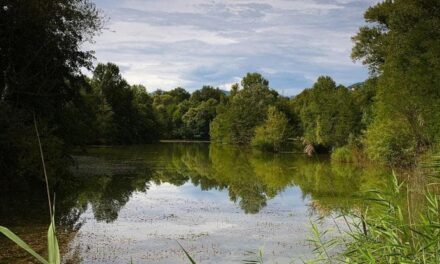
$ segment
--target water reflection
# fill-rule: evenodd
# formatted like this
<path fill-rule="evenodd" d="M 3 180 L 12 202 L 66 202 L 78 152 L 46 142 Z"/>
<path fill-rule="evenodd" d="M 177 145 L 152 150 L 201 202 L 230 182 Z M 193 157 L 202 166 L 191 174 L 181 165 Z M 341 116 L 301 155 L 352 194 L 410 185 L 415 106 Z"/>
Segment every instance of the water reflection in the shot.
<path fill-rule="evenodd" d="M 301 188 L 304 198 L 309 196 L 315 205 L 325 211 L 347 209 L 357 204 L 352 195 L 360 191 L 375 188 L 380 188 L 388 182 L 389 172 L 375 168 L 358 168 L 348 165 L 331 164 L 324 157 L 311 160 L 301 155 L 283 154 L 266 154 L 243 148 L 203 144 L 163 144 L 154 146 L 113 148 L 92 148 L 87 155 L 77 157 L 77 167 L 73 169 L 74 183 L 60 184 L 60 192 L 67 194 L 63 200 L 70 201 L 70 218 L 73 218 L 86 209 L 88 204 L 92 207 L 95 219 L 99 221 L 111 222 L 117 219 L 119 210 L 125 205 L 133 192 L 148 192 L 150 182 L 157 184 L 168 183 L 179 186 L 189 181 L 202 190 L 227 190 L 231 201 L 239 204 L 244 213 L 256 214 L 266 206 L 268 200 L 273 198 L 288 187 L 297 186 Z M 60 206 L 66 208 L 65 204 Z"/>
<path fill-rule="evenodd" d="M 81 153 L 75 156 L 76 166 L 71 169 L 72 176 L 59 179 L 52 184 L 56 194 L 57 222 L 61 229 L 67 232 L 70 238 L 85 222 L 81 217 L 87 210 L 91 210 L 94 220 L 101 223 L 111 223 L 117 220 L 120 212 L 133 196 L 134 193 L 144 193 L 148 197 L 150 187 L 166 183 L 175 186 L 181 186 L 189 182 L 201 191 L 216 190 L 227 192 L 230 201 L 237 204 L 245 214 L 257 214 L 273 199 L 288 188 L 299 187 L 303 199 L 308 202 L 312 212 L 323 214 L 350 209 L 357 206 L 357 201 L 352 195 L 358 192 L 373 189 L 383 189 L 389 181 L 389 172 L 378 168 L 359 168 L 348 165 L 331 164 L 326 157 L 309 158 L 298 154 L 270 154 L 258 152 L 251 149 L 227 146 L 203 144 L 168 143 L 147 146 L 90 148 L 87 153 Z M 3 184 L 5 191 L 0 194 L 0 225 L 6 225 L 16 229 L 21 225 L 26 240 L 26 232 L 32 226 L 47 226 L 47 209 L 44 192 L 44 186 L 39 182 L 29 183 L 21 180 L 18 189 L 12 185 Z M 0 255 L 0 263 L 5 259 Z"/>

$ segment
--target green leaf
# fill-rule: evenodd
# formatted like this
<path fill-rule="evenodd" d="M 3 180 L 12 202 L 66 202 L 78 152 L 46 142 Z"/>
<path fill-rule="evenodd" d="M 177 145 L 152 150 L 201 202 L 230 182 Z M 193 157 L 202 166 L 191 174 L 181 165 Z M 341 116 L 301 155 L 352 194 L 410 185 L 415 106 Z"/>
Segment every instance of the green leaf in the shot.
<path fill-rule="evenodd" d="M 32 248 L 10 230 L 2 226 L 0 226 L 0 232 L 23 249 L 33 256 L 41 263 L 45 264 L 49 264 L 50 263 L 46 260 L 32 249 Z"/>
<path fill-rule="evenodd" d="M 48 250 L 49 264 L 60 264 L 61 262 L 60 253 L 58 243 L 56 236 L 54 224 L 54 220 L 53 217 L 50 225 L 48 229 Z"/>
<path fill-rule="evenodd" d="M 196 264 L 196 263 L 189 254 L 184 248 L 178 241 L 176 241 L 184 252 L 187 257 L 192 264 Z"/>

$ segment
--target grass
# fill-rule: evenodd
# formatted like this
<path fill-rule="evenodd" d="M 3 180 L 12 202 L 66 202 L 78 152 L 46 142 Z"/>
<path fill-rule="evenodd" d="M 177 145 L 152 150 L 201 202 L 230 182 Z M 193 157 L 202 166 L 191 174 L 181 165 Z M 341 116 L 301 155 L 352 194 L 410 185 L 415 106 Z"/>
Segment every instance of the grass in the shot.
<path fill-rule="evenodd" d="M 333 162 L 342 163 L 364 164 L 367 160 L 361 149 L 355 146 L 353 146 L 347 145 L 349 146 L 345 146 L 337 148 L 331 153 L 331 159 Z"/>
<path fill-rule="evenodd" d="M 39 263 L 48 264 L 60 264 L 61 262 L 60 252 L 58 242 L 56 235 L 54 216 L 54 207 L 52 207 L 51 199 L 48 180 L 45 164 L 44 157 L 38 129 L 36 120 L 34 115 L 34 121 L 35 129 L 39 147 L 43 170 L 45 178 L 46 188 L 48 197 L 48 201 L 50 216 L 50 224 L 47 233 L 47 246 L 48 258 L 46 259 L 37 253 L 25 242 L 19 237 L 6 227 L 0 226 L 0 233 L 5 236 L 24 250 L 34 257 Z"/>
<path fill-rule="evenodd" d="M 405 214 L 399 200 L 406 183 L 398 184 L 396 177 L 393 189 L 387 193 L 374 191 L 369 192 L 364 199 L 370 205 L 349 217 L 355 220 L 350 223 L 346 221 L 345 233 L 325 239 L 327 231 L 321 232 L 313 223 L 313 235 L 310 241 L 315 246 L 316 258 L 309 263 L 436 263 L 440 263 L 440 210 L 438 194 L 427 191 L 425 196 L 426 206 L 419 208 L 420 214 L 412 217 L 409 211 Z M 336 252 L 331 255 L 327 252 Z"/>
<path fill-rule="evenodd" d="M 350 148 L 346 146 L 338 148 L 336 148 L 331 154 L 331 160 L 336 162 L 345 163 L 353 163 L 354 161 L 353 154 Z"/>

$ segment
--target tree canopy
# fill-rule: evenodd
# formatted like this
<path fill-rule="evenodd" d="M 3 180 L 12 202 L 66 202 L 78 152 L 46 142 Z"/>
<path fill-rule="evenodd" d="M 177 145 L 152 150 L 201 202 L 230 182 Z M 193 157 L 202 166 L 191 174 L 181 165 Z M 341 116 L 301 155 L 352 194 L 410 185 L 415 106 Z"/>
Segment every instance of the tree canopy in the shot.
<path fill-rule="evenodd" d="M 440 48 L 440 32 L 438 28 L 440 21 L 440 3 L 436 1 L 408 0 L 388 0 L 371 7 L 365 12 L 365 18 L 369 25 L 362 27 L 353 39 L 355 43 L 353 50 L 352 57 L 368 65 L 373 73 L 378 76 L 376 102 L 374 106 L 374 120 L 366 134 L 367 142 L 373 142 L 381 140 L 382 135 L 377 130 L 390 131 L 387 137 L 392 141 L 383 143 L 393 147 L 388 148 L 388 155 L 378 156 L 374 153 L 377 148 L 370 147 L 369 155 L 376 159 L 389 161 L 392 152 L 400 153 L 408 146 L 390 143 L 397 142 L 399 137 L 409 137 L 414 144 L 411 148 L 413 156 L 425 151 L 427 147 L 437 140 L 440 130 L 440 70 L 439 66 Z M 400 159 L 397 154 L 395 159 Z M 403 131 L 408 134 L 404 136 Z"/>

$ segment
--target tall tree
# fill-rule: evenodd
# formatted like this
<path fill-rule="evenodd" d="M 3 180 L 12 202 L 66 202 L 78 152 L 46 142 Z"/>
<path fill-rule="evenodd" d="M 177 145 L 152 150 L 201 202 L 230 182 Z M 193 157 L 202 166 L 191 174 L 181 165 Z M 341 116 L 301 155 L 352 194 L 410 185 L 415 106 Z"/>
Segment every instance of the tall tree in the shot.
<path fill-rule="evenodd" d="M 100 17 L 94 5 L 89 0 L 56 0 L 52 1 L 32 0 L 7 0 L 2 2 L 0 10 L 0 102 L 7 102 L 17 108 L 33 111 L 42 116 L 49 117 L 62 113 L 63 107 L 77 95 L 84 82 L 84 77 L 81 73 L 81 67 L 91 68 L 92 51 L 83 51 L 82 44 L 93 36 L 101 27 Z"/>
<path fill-rule="evenodd" d="M 346 144 L 350 134 L 356 134 L 358 126 L 358 109 L 354 104 L 350 92 L 346 87 L 340 86 L 336 86 L 336 84 L 329 76 L 321 76 L 317 80 L 312 89 L 307 89 L 295 98 L 295 103 L 301 119 L 301 124 L 305 140 L 315 145 L 320 145 L 326 148 L 338 147 Z"/>
<path fill-rule="evenodd" d="M 74 131 L 69 129 L 73 126 L 66 119 L 77 123 L 79 128 L 86 120 L 83 116 L 72 118 L 75 113 L 81 113 L 81 92 L 88 87 L 81 69 L 91 67 L 92 52 L 84 49 L 84 43 L 92 38 L 102 25 L 99 13 L 89 0 L 3 0 L 0 5 L 0 113 L 0 168 L 3 172 L 0 179 L 13 175 L 14 177 L 39 175 L 40 167 L 38 160 L 35 136 L 33 122 L 35 115 L 40 129 L 41 138 L 45 147 L 48 163 L 49 175 L 61 175 L 66 166 L 66 145 L 80 143 Z"/>
<path fill-rule="evenodd" d="M 369 8 L 365 14 L 365 18 L 369 25 L 362 27 L 354 38 L 355 44 L 352 54 L 353 59 L 359 60 L 368 65 L 373 73 L 379 76 L 375 108 L 375 120 L 367 133 L 368 142 L 373 142 L 381 136 L 376 130 L 380 129 L 392 133 L 386 137 L 395 142 L 400 142 L 392 137 L 412 138 L 414 143 L 413 152 L 410 156 L 418 153 L 437 140 L 440 130 L 440 67 L 439 59 L 440 53 L 440 32 L 438 28 L 440 21 L 440 2 L 435 0 L 387 0 Z M 401 153 L 402 148 L 407 148 L 406 144 L 399 150 L 399 146 L 395 144 L 387 144 L 382 140 L 385 145 L 381 146 L 390 152 Z M 399 134 L 404 132 L 409 134 L 405 135 Z M 393 149 L 386 147 L 392 145 Z M 386 130 L 383 125 L 387 125 Z"/>
<path fill-rule="evenodd" d="M 95 70 L 91 82 L 97 94 L 103 96 L 103 105 L 99 108 L 104 107 L 107 102 L 111 109 L 112 115 L 111 125 L 113 132 L 110 139 L 106 140 L 110 143 L 122 144 L 151 142 L 157 139 L 159 134 L 158 131 L 152 105 L 153 101 L 146 91 L 145 87 L 138 85 L 131 86 L 122 78 L 117 65 L 110 63 L 106 64 L 98 64 Z"/>
<path fill-rule="evenodd" d="M 214 135 L 214 140 L 224 142 L 231 142 L 237 144 L 249 144 L 254 136 L 255 128 L 265 120 L 268 106 L 275 103 L 276 93 L 269 88 L 269 82 L 261 75 L 257 73 L 248 73 L 243 79 L 241 83 L 243 88 L 237 91 L 226 106 L 225 111 L 218 115 L 211 128 L 211 135 Z M 223 120 L 221 122 L 226 122 L 225 124 L 221 124 L 219 120 Z"/>

